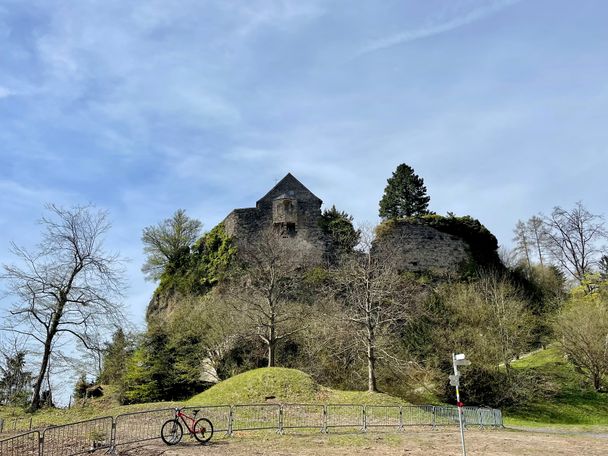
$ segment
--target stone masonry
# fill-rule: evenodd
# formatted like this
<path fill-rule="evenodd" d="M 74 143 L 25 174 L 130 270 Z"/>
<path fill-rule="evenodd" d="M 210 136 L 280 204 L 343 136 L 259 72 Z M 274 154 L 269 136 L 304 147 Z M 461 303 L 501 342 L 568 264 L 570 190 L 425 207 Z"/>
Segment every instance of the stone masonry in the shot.
<path fill-rule="evenodd" d="M 321 210 L 322 200 L 316 196 L 291 174 L 289 173 L 256 203 L 256 207 L 251 208 L 235 209 L 224 219 L 223 223 L 226 233 L 236 239 L 237 245 L 250 242 L 264 230 L 273 229 L 280 233 L 287 240 L 306 250 L 314 256 L 320 258 L 324 255 L 329 241 L 321 229 L 319 223 L 321 216 Z"/>
<path fill-rule="evenodd" d="M 235 238 L 237 245 L 250 242 L 265 229 L 274 229 L 281 233 L 284 238 L 320 258 L 327 254 L 332 243 L 319 227 L 322 201 L 291 174 L 287 175 L 256 203 L 256 207 L 233 210 L 223 222 L 227 234 Z M 458 274 L 464 264 L 470 260 L 469 246 L 464 240 L 431 227 L 401 221 L 394 224 L 389 232 L 383 235 L 381 242 L 389 242 L 397 255 L 399 268 L 403 271 L 429 273 L 438 276 L 446 276 Z"/>
<path fill-rule="evenodd" d="M 382 236 L 381 242 L 389 243 L 396 255 L 398 267 L 402 271 L 426 273 L 444 277 L 458 274 L 471 259 L 469 247 L 465 241 L 456 236 L 442 232 L 432 227 L 400 221 L 394 224 L 388 233 Z"/>

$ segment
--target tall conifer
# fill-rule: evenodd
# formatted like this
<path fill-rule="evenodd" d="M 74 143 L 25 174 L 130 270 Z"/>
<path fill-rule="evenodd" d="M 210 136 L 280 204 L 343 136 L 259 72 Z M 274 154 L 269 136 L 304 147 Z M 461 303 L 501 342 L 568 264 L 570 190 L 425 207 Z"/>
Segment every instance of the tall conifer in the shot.
<path fill-rule="evenodd" d="M 380 203 L 379 215 L 383 220 L 428 214 L 428 205 L 430 198 L 426 193 L 426 189 L 423 179 L 417 175 L 411 167 L 405 164 L 400 164 L 392 175 L 387 181 L 387 185 Z"/>

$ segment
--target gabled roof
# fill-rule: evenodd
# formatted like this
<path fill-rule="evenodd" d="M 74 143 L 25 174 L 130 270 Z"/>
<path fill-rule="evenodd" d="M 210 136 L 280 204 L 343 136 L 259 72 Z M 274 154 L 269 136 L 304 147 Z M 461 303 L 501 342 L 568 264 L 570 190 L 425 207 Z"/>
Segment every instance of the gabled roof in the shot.
<path fill-rule="evenodd" d="M 290 195 L 295 195 L 299 199 L 317 200 L 320 205 L 323 201 L 315 195 L 290 173 L 288 173 L 285 177 L 278 182 L 268 193 L 258 200 L 258 204 L 265 200 L 272 200 L 284 194 Z"/>

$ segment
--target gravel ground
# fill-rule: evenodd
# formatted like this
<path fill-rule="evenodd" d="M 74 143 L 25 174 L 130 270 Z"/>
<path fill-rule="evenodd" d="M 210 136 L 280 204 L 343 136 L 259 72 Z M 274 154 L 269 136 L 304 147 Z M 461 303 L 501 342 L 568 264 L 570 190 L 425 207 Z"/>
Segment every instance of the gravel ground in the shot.
<path fill-rule="evenodd" d="M 444 456 L 461 454 L 458 430 L 440 430 L 397 433 L 306 435 L 241 434 L 230 438 L 214 438 L 211 444 L 202 446 L 186 439 L 180 444 L 171 448 L 158 441 L 143 443 L 136 447 L 121 448 L 119 454 L 123 456 L 192 456 L 196 455 L 231 456 L 260 456 L 264 455 L 289 456 L 296 455 L 311 456 L 321 455 L 336 456 L 340 455 L 357 456 L 383 455 L 390 456 Z M 593 456 L 608 455 L 608 441 L 604 438 L 591 435 L 566 435 L 507 430 L 469 430 L 466 434 L 468 456 L 521 456 L 525 455 L 544 456 L 578 455 Z"/>

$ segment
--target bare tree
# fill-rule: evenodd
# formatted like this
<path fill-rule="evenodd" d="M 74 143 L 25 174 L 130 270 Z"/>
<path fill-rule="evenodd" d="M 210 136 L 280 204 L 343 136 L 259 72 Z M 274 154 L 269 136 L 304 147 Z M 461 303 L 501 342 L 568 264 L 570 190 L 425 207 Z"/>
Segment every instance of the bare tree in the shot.
<path fill-rule="evenodd" d="M 608 303 L 605 298 L 601 299 L 597 294 L 580 299 L 575 299 L 561 313 L 556 322 L 555 329 L 561 349 L 572 363 L 586 375 L 592 383 L 595 390 L 600 391 L 608 374 Z"/>
<path fill-rule="evenodd" d="M 538 259 L 541 266 L 544 266 L 543 253 L 543 247 L 546 242 L 546 231 L 544 225 L 543 219 L 537 215 L 533 216 L 527 221 L 526 226 L 532 246 L 535 248 Z"/>
<path fill-rule="evenodd" d="M 581 202 L 577 202 L 574 208 L 569 211 L 555 206 L 550 216 L 544 218 L 545 232 L 545 240 L 548 250 L 557 263 L 580 283 L 582 284 L 586 274 L 590 273 L 597 264 L 602 250 L 601 242 L 606 240 L 608 236 L 602 216 L 593 214 L 586 209 Z"/>
<path fill-rule="evenodd" d="M 304 240 L 284 235 L 272 228 L 262 232 L 253 239 L 238 246 L 238 254 L 242 266 L 231 282 L 227 292 L 235 310 L 243 315 L 250 321 L 257 337 L 261 339 L 268 348 L 268 367 L 275 367 L 277 344 L 282 340 L 305 328 L 306 315 L 309 307 L 299 301 L 299 293 L 304 273 L 307 267 L 317 260 L 310 254 L 311 249 Z"/>
<path fill-rule="evenodd" d="M 511 362 L 529 349 L 533 334 L 534 320 L 521 293 L 509 280 L 506 276 L 497 271 L 481 271 L 475 282 L 446 284 L 438 289 L 448 310 L 450 324 L 438 329 L 440 347 L 446 354 L 452 351 L 465 349 L 469 351 L 475 363 L 488 368 L 497 368 L 503 363 L 509 375 Z"/>
<path fill-rule="evenodd" d="M 365 226 L 361 231 L 361 241 L 355 253 L 343 258 L 343 262 L 334 275 L 337 298 L 343 302 L 343 316 L 352 328 L 357 345 L 364 351 L 367 367 L 368 392 L 377 392 L 377 370 L 379 361 L 386 360 L 395 363 L 399 361 L 390 347 L 382 343 L 385 337 L 396 331 L 407 318 L 413 299 L 412 289 L 399 273 L 396 263 L 395 252 L 388 243 L 376 242 L 373 229 Z"/>
<path fill-rule="evenodd" d="M 42 218 L 43 233 L 41 242 L 35 249 L 29 250 L 12 244 L 12 252 L 18 257 L 20 265 L 4 265 L 4 271 L 0 278 L 6 281 L 11 294 L 16 300 L 9 311 L 9 323 L 2 329 L 26 335 L 41 346 L 40 368 L 35 378 L 30 408 L 34 410 L 40 407 L 42 386 L 47 376 L 50 359 L 54 349 L 64 336 L 73 337 L 90 350 L 98 350 L 99 334 L 109 327 L 117 325 L 124 319 L 117 298 L 121 297 L 124 286 L 122 279 L 122 262 L 118 254 L 110 254 L 103 249 L 103 237 L 110 227 L 106 212 L 94 210 L 89 206 L 66 209 L 53 205 L 48 205 L 49 215 Z"/>
<path fill-rule="evenodd" d="M 515 229 L 513 230 L 515 237 L 514 235 L 513 241 L 515 242 L 515 246 L 514 250 L 519 257 L 523 257 L 525 261 L 527 267 L 529 270 L 531 266 L 530 251 L 530 240 L 528 236 L 528 232 L 527 225 L 523 221 L 519 220 L 516 225 Z"/>

